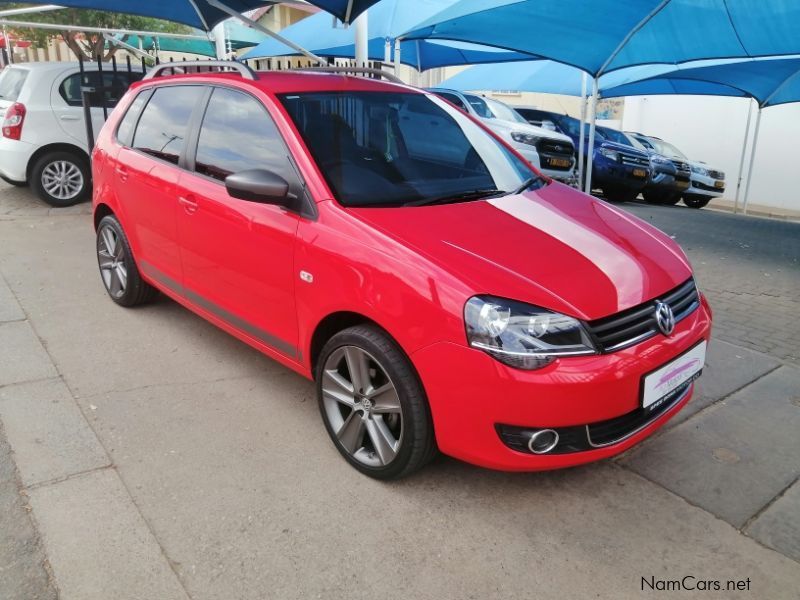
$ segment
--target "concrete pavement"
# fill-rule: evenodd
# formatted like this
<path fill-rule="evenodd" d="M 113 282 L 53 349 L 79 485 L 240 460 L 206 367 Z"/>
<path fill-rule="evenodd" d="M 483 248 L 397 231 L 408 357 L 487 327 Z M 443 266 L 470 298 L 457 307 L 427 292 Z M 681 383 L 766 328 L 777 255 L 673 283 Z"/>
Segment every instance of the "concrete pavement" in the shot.
<path fill-rule="evenodd" d="M 641 579 L 672 580 L 690 576 L 721 581 L 750 579 L 750 593 L 696 593 L 697 597 L 796 598 L 800 583 L 800 514 L 798 420 L 800 413 L 797 337 L 787 350 L 744 348 L 717 306 L 717 335 L 697 397 L 672 426 L 621 459 L 557 473 L 499 474 L 441 458 L 417 476 L 395 483 L 375 483 L 347 467 L 327 438 L 318 413 L 312 385 L 166 299 L 132 311 L 119 308 L 107 299 L 96 272 L 93 237 L 87 205 L 60 212 L 41 207 L 26 191 L 0 187 L 0 416 L 18 469 L 13 492 L 29 499 L 49 568 L 36 553 L 3 571 L 9 598 L 28 598 L 22 585 L 51 568 L 61 599 L 189 598 L 502 598 L 531 596 L 638 598 L 648 594 Z M 724 263 L 693 228 L 683 228 L 685 246 L 714 305 L 726 281 L 747 280 L 764 257 L 741 258 L 734 246 Z M 675 215 L 634 205 L 635 211 L 668 229 Z M 787 269 L 774 286 L 791 292 L 799 274 Z M 748 246 L 747 228 L 726 224 Z M 35 549 L 37 532 L 28 532 Z"/>

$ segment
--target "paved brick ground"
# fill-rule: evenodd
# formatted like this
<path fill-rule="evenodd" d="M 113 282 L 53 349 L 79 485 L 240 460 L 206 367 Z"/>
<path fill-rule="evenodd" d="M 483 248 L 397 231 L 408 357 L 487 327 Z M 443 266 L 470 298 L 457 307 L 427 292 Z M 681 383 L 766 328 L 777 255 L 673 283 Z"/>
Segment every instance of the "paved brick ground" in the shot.
<path fill-rule="evenodd" d="M 714 310 L 716 336 L 744 347 L 766 353 L 795 365 L 800 364 L 800 223 L 729 214 L 707 210 L 695 210 L 679 206 L 665 207 L 626 203 L 625 209 L 665 231 L 682 245 L 693 264 L 700 287 L 708 296 Z"/>

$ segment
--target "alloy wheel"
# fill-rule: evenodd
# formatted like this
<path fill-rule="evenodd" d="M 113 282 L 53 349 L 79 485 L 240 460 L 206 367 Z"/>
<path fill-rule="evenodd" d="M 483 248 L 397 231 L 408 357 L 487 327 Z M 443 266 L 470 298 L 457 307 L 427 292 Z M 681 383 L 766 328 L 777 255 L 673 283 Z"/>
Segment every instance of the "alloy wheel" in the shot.
<path fill-rule="evenodd" d="M 119 299 L 125 292 L 127 286 L 128 276 L 127 268 L 125 264 L 125 253 L 124 246 L 118 234 L 111 226 L 105 225 L 99 230 L 97 248 L 98 260 L 102 278 L 105 286 L 111 296 Z"/>
<path fill-rule="evenodd" d="M 75 198 L 80 194 L 84 187 L 84 177 L 79 167 L 74 163 L 64 160 L 57 160 L 48 164 L 43 170 L 41 176 L 41 180 L 42 186 L 47 193 L 59 200 L 70 200 Z"/>
<path fill-rule="evenodd" d="M 364 350 L 355 346 L 342 346 L 333 351 L 328 357 L 323 368 L 321 386 L 324 411 L 330 427 L 339 443 L 354 459 L 368 467 L 383 467 L 392 462 L 399 452 L 403 435 L 403 421 L 400 399 L 396 388 L 385 370 L 375 358 Z"/>

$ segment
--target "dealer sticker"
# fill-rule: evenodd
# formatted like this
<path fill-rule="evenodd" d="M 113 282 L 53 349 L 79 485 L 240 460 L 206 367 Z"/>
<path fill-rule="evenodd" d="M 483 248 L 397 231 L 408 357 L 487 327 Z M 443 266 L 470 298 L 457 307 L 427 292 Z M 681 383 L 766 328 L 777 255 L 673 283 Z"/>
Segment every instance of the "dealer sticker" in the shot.
<path fill-rule="evenodd" d="M 688 381 L 694 379 L 704 367 L 706 351 L 706 341 L 702 341 L 687 352 L 645 377 L 642 404 L 643 409 L 649 407 L 668 395 L 677 388 Z"/>

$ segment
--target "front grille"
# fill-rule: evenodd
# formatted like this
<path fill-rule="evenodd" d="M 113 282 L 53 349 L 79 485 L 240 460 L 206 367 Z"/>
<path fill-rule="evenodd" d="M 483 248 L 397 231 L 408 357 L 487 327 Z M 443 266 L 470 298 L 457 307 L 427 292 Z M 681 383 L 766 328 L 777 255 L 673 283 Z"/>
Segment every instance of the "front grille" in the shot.
<path fill-rule="evenodd" d="M 619 152 L 620 159 L 623 164 L 633 166 L 650 167 L 650 162 L 648 157 Z"/>
<path fill-rule="evenodd" d="M 691 169 L 689 164 L 685 162 L 678 160 L 673 160 L 671 161 L 676 168 L 679 174 L 686 174 L 688 177 L 691 172 Z"/>
<path fill-rule="evenodd" d="M 709 170 L 708 173 L 711 178 L 715 179 L 724 180 L 725 176 L 724 172 L 719 171 L 715 170 Z"/>
<path fill-rule="evenodd" d="M 622 349 L 648 339 L 658 332 L 655 316 L 655 307 L 658 300 L 669 305 L 674 315 L 676 323 L 686 317 L 699 306 L 699 296 L 694 280 L 690 279 L 661 297 L 639 305 L 613 315 L 589 322 L 588 327 L 603 352 L 611 352 Z"/>
<path fill-rule="evenodd" d="M 555 156 L 570 158 L 574 155 L 574 147 L 571 141 L 562 141 L 546 139 L 541 139 L 537 145 L 537 150 L 540 154 L 544 153 Z"/>

